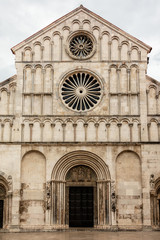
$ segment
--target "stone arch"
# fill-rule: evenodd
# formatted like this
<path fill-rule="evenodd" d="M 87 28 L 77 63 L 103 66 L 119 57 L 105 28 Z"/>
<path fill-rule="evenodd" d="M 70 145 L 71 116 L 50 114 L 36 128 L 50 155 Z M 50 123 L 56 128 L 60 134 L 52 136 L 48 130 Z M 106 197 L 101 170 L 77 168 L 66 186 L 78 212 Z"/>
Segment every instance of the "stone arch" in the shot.
<path fill-rule="evenodd" d="M 104 161 L 100 157 L 93 153 L 86 151 L 81 150 L 68 153 L 59 159 L 59 160 L 55 165 L 52 172 L 51 180 L 52 184 L 51 189 L 53 202 L 52 203 L 51 220 L 51 224 L 59 225 L 63 228 L 64 224 L 67 229 L 69 227 L 68 218 L 68 210 L 67 212 L 68 207 L 67 203 L 68 201 L 67 194 L 67 190 L 66 177 L 68 172 L 73 168 L 82 166 L 90 169 L 94 172 L 97 177 L 95 187 L 96 187 L 94 199 L 95 198 L 97 202 L 95 206 L 96 210 L 95 211 L 97 215 L 94 218 L 94 227 L 104 228 L 109 225 L 110 219 L 110 200 L 109 196 L 110 188 L 110 173 L 108 167 Z M 84 186 L 84 180 L 77 185 L 80 186 Z"/>
<path fill-rule="evenodd" d="M 0 217 L 1 215 L 0 222 L 0 229 L 2 228 L 6 228 L 11 222 L 11 215 L 12 197 L 12 176 L 8 175 L 1 171 L 0 172 Z"/>
<path fill-rule="evenodd" d="M 98 180 L 110 180 L 110 175 L 108 167 L 106 164 L 100 157 L 93 153 L 87 151 L 79 150 L 80 151 L 75 151 L 67 154 L 65 155 L 56 163 L 54 168 L 52 172 L 52 180 L 60 180 L 65 181 L 65 177 L 68 171 L 73 167 L 81 164 L 86 165 L 92 168 L 95 172 L 97 176 Z"/>
<path fill-rule="evenodd" d="M 116 183 L 117 205 L 117 216 L 118 224 L 126 226 L 131 225 L 129 226 L 137 225 L 137 226 L 142 224 L 142 202 L 141 169 L 141 163 L 139 155 L 135 152 L 133 151 L 127 150 L 119 153 L 116 159 Z M 126 214 L 126 209 L 125 207 L 127 203 L 127 212 Z"/>

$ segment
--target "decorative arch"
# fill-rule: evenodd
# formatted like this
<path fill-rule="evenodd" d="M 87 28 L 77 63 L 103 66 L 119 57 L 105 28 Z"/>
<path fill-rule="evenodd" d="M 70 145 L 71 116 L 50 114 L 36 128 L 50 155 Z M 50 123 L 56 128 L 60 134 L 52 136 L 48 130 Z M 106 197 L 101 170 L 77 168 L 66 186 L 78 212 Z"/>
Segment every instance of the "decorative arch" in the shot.
<path fill-rule="evenodd" d="M 67 154 L 65 155 L 56 163 L 54 168 L 52 172 L 52 180 L 65 180 L 65 177 L 68 171 L 73 167 L 81 164 L 84 165 L 88 166 L 95 171 L 95 172 L 97 176 L 98 180 L 110 180 L 110 173 L 107 164 L 97 155 L 93 153 L 87 151 L 79 150 L 80 151 L 75 151 Z"/>
<path fill-rule="evenodd" d="M 140 225 L 141 227 L 142 221 L 142 194 L 141 163 L 140 158 L 136 151 L 126 150 L 119 153 L 116 159 L 116 184 L 117 206 L 117 210 L 118 224 L 121 225 L 125 225 L 126 223 L 126 218 L 127 220 L 127 225 Z M 124 207 L 127 201 L 128 210 L 128 214 L 133 217 L 128 218 L 125 207 Z M 132 219 L 136 220 L 133 223 Z"/>

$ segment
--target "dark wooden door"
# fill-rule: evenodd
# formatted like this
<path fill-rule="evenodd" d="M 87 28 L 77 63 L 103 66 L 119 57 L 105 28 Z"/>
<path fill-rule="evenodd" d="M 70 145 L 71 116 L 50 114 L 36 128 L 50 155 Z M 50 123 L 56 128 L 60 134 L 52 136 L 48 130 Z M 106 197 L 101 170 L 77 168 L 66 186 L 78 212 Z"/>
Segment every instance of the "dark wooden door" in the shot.
<path fill-rule="evenodd" d="M 0 228 L 3 228 L 3 209 L 4 201 L 2 200 L 0 200 Z"/>
<path fill-rule="evenodd" d="M 93 227 L 93 187 L 70 187 L 69 192 L 69 226 L 72 227 Z"/>

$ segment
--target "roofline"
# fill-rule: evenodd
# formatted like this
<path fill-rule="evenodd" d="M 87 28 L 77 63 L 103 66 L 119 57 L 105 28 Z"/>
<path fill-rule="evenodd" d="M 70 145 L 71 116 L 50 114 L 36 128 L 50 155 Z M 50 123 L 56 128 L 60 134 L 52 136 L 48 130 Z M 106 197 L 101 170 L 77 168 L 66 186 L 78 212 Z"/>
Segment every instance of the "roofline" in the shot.
<path fill-rule="evenodd" d="M 146 75 L 146 78 L 151 81 L 155 84 L 160 86 L 160 82 L 157 80 L 153 78 L 148 75 Z"/>
<path fill-rule="evenodd" d="M 17 78 L 17 75 L 16 74 L 7 79 L 1 82 L 0 83 L 0 87 L 1 87 L 13 81 Z"/>
<path fill-rule="evenodd" d="M 51 26 L 54 24 L 55 24 L 67 17 L 81 9 L 85 10 L 87 12 L 92 15 L 93 15 L 97 18 L 103 22 L 108 23 L 106 24 L 110 26 L 115 30 L 120 31 L 125 35 L 126 35 L 130 38 L 135 40 L 135 41 L 141 45 L 145 46 L 148 50 L 147 52 L 150 53 L 152 49 L 152 47 L 143 42 L 137 38 L 131 35 L 115 25 L 111 23 L 97 14 L 86 8 L 82 5 L 80 5 L 80 6 L 76 8 L 68 13 L 59 18 L 48 25 L 35 33 L 29 37 L 19 43 L 11 48 L 12 53 L 15 54 L 16 48 L 23 43 L 27 42 L 30 39 L 44 31 L 46 28 L 46 30 Z"/>

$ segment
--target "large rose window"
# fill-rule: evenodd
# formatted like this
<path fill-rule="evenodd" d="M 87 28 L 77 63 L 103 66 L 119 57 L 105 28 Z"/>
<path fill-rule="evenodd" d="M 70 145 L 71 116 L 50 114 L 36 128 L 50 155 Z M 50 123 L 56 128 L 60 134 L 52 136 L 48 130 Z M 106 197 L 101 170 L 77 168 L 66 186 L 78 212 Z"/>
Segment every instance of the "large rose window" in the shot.
<path fill-rule="evenodd" d="M 99 102 L 101 98 L 102 94 L 102 88 L 101 83 L 98 78 L 98 77 L 91 73 L 83 71 L 78 71 L 68 75 L 64 78 L 62 82 L 60 92 L 61 90 L 61 97 L 63 102 L 66 106 L 72 110 L 79 111 L 86 111 L 91 109 L 95 107 Z"/>

